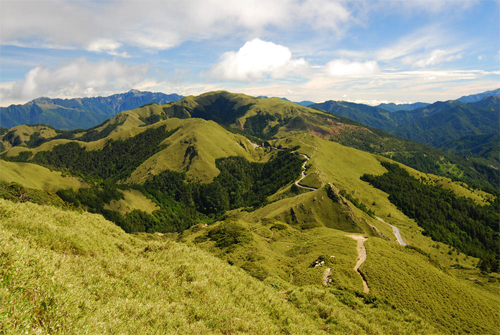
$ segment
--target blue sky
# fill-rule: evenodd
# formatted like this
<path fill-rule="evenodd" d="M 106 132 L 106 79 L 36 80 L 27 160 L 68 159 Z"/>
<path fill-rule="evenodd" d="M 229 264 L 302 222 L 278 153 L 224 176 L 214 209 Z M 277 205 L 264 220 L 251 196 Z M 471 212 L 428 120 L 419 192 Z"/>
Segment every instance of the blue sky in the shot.
<path fill-rule="evenodd" d="M 382 102 L 431 102 L 451 99 L 500 87 L 500 0 L 382 0 L 331 1 L 327 0 L 244 0 L 124 1 L 118 0 L 96 1 L 16 1 L 0 0 L 0 105 L 23 103 L 40 96 L 59 97 L 63 98 L 105 95 L 136 89 L 187 95 L 222 89 L 250 94 L 285 97 L 293 101 L 310 100 L 317 102 L 327 100 L 344 100 L 374 104 Z"/>

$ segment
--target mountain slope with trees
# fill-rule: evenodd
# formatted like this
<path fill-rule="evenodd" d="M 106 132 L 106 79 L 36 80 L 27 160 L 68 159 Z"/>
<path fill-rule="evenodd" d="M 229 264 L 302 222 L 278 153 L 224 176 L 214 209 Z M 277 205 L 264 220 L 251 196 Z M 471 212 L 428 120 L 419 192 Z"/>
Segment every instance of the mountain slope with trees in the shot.
<path fill-rule="evenodd" d="M 407 111 L 425 107 L 430 104 L 421 102 L 415 102 L 417 103 L 405 104 L 385 103 L 380 104 L 376 106 L 376 107 L 388 110 L 392 112 L 394 112 L 402 110 Z"/>
<path fill-rule="evenodd" d="M 122 111 L 134 109 L 147 104 L 154 103 L 163 104 L 181 99 L 183 97 L 176 94 L 169 94 L 146 92 L 142 92 L 135 89 L 125 93 L 112 95 L 107 97 L 75 98 L 73 99 L 54 99 L 43 97 L 33 100 L 23 105 L 12 105 L 8 107 L 0 107 L 0 118 L 2 127 L 9 128 L 20 125 L 24 125 L 45 124 L 62 130 L 81 129 L 89 128 L 101 123 Z"/>
<path fill-rule="evenodd" d="M 500 128 L 500 107 L 499 96 L 495 95 L 499 90 L 494 90 L 475 95 L 467 99 L 446 101 L 429 104 L 424 107 L 408 110 L 393 111 L 389 113 L 383 109 L 366 105 L 344 102 L 328 101 L 324 103 L 311 105 L 310 107 L 317 108 L 338 115 L 350 118 L 372 127 L 388 131 L 393 134 L 416 142 L 433 146 L 451 153 L 484 159 L 494 164 L 498 159 L 488 154 L 491 150 L 478 147 L 485 136 L 494 135 Z M 472 144 L 462 143 L 462 141 L 470 142 L 474 136 L 479 136 L 473 149 L 468 150 L 464 148 Z M 461 148 L 459 151 L 455 150 L 456 147 Z"/>

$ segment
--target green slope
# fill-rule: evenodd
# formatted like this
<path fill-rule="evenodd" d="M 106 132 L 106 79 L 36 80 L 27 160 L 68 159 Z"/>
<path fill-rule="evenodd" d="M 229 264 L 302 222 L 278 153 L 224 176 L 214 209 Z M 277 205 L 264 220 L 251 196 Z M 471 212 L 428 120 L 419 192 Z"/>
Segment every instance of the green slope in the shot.
<path fill-rule="evenodd" d="M 494 166 L 498 166 L 500 162 L 499 151 L 500 153 L 500 133 L 495 134 L 475 135 L 461 137 L 457 140 L 446 142 L 439 144 L 439 149 L 461 156 L 471 156 L 483 158 L 489 162 L 493 163 Z"/>
<path fill-rule="evenodd" d="M 111 333 L 134 334 L 145 333 L 220 334 L 260 333 L 271 334 L 316 334 L 339 333 L 378 334 L 396 333 L 401 334 L 434 333 L 435 329 L 412 314 L 396 309 L 383 301 L 343 291 L 310 287 L 298 289 L 276 280 L 263 283 L 249 276 L 245 272 L 193 247 L 173 242 L 157 235 L 127 235 L 111 223 L 96 215 L 73 212 L 29 203 L 15 204 L 0 198 L 0 251 L 0 274 L 2 278 L 0 285 L 0 328 L 3 333 L 44 333 L 61 334 L 87 332 L 104 334 Z"/>

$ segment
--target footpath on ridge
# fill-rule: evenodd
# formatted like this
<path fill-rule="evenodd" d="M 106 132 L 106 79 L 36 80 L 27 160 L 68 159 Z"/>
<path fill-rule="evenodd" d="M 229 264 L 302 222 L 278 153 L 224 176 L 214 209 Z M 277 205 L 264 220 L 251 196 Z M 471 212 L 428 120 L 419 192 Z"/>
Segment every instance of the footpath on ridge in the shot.
<path fill-rule="evenodd" d="M 358 255 L 357 262 L 354 268 L 354 271 L 358 272 L 362 278 L 364 290 L 364 293 L 369 293 L 369 289 L 367 283 L 359 270 L 359 268 L 367 258 L 366 247 L 365 249 L 364 243 L 367 239 L 366 237 L 359 235 L 345 235 L 355 240 L 357 240 L 357 249 Z"/>

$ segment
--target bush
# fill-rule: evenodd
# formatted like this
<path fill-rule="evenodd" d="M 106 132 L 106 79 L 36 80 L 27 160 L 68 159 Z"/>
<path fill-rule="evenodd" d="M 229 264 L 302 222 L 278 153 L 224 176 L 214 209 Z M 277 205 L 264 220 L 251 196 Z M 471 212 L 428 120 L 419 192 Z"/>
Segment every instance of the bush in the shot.
<path fill-rule="evenodd" d="M 248 243 L 252 241 L 252 237 L 249 231 L 244 227 L 239 224 L 230 222 L 228 223 L 223 223 L 216 227 L 212 229 L 208 232 L 208 237 L 212 240 L 216 242 L 215 246 L 221 249 L 229 247 L 235 245 L 243 245 Z"/>

